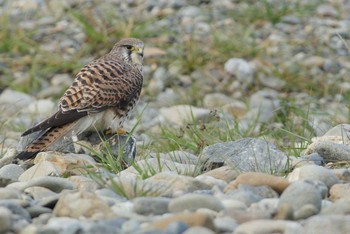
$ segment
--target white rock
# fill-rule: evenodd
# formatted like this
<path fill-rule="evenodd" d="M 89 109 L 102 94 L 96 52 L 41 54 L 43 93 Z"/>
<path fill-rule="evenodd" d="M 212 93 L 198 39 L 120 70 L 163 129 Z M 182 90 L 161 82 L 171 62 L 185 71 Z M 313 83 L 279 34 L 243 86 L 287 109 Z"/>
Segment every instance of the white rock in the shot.
<path fill-rule="evenodd" d="M 226 72 L 230 74 L 235 75 L 235 77 L 243 83 L 246 84 L 250 84 L 253 82 L 254 74 L 254 70 L 250 64 L 246 61 L 244 59 L 238 58 L 231 58 L 225 63 L 224 68 Z"/>
<path fill-rule="evenodd" d="M 175 106 L 162 108 L 160 110 L 160 114 L 168 121 L 175 124 L 180 125 L 188 123 L 193 123 L 194 120 L 200 120 L 204 119 L 209 116 L 211 111 L 207 109 L 195 107 L 196 106 L 184 105 L 179 105 Z"/>

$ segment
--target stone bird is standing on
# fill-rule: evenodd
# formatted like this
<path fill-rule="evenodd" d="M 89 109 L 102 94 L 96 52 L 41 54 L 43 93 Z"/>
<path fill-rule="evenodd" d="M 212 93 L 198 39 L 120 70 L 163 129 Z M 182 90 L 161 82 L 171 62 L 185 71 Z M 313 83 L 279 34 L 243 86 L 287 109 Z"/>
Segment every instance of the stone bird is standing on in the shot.
<path fill-rule="evenodd" d="M 73 83 L 67 90 L 60 100 L 57 112 L 47 119 L 37 124 L 23 133 L 22 137 L 37 132 L 37 137 L 28 144 L 15 158 L 22 160 L 33 158 L 39 152 L 47 150 L 51 146 L 68 137 L 76 136 L 87 130 L 101 129 L 104 130 L 109 129 L 114 133 L 127 133 L 122 130 L 123 124 L 129 113 L 133 109 L 139 98 L 143 82 L 142 68 L 144 44 L 141 40 L 132 38 L 122 40 L 115 44 L 112 50 L 107 54 L 83 67 L 77 75 Z"/>

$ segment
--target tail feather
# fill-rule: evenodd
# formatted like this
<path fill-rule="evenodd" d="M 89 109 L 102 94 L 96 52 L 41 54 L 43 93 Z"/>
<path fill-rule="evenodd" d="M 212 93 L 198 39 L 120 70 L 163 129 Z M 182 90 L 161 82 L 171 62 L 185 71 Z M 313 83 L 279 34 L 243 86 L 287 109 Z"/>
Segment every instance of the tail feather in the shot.
<path fill-rule="evenodd" d="M 46 130 L 37 138 L 25 147 L 25 149 L 16 156 L 15 159 L 24 160 L 30 159 L 35 157 L 39 152 L 44 151 L 45 151 L 58 140 L 62 138 L 68 134 L 74 125 L 72 124 L 66 124 L 66 125 L 55 127 L 53 127 L 48 130 Z"/>

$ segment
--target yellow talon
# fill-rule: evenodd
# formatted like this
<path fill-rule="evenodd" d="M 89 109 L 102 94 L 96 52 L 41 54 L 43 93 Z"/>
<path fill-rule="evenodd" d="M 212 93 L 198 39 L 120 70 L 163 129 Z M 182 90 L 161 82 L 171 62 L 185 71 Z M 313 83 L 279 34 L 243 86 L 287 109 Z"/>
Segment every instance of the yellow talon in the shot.
<path fill-rule="evenodd" d="M 125 130 L 125 129 L 120 128 L 118 129 L 117 130 L 117 134 L 119 135 L 123 135 L 121 136 L 126 135 L 129 133 Z"/>

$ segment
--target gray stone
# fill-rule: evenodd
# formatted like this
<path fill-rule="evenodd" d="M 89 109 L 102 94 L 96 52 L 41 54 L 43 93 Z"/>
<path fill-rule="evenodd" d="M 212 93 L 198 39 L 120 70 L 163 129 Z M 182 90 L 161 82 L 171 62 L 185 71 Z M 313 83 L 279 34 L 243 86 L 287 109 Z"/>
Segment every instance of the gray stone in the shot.
<path fill-rule="evenodd" d="M 334 17 L 334 18 L 338 16 L 339 13 L 337 11 L 332 5 L 328 5 L 324 4 L 325 5 L 319 5 L 316 10 L 316 12 L 319 16 L 326 17 Z"/>
<path fill-rule="evenodd" d="M 208 108 L 216 108 L 216 109 L 228 104 L 229 104 L 235 101 L 236 100 L 232 98 L 221 93 L 212 93 L 204 96 L 203 103 L 204 106 Z"/>
<path fill-rule="evenodd" d="M 215 234 L 215 232 L 210 229 L 204 227 L 200 227 L 199 226 L 195 227 L 192 227 L 188 229 L 184 232 L 182 233 L 185 234 L 200 234 L 198 233 L 203 234 Z"/>
<path fill-rule="evenodd" d="M 42 227 L 39 228 L 39 233 L 56 233 L 75 234 L 83 231 L 83 225 L 79 220 L 67 217 L 54 217 L 49 220 L 47 224 Z"/>
<path fill-rule="evenodd" d="M 238 225 L 236 221 L 230 217 L 224 216 L 222 217 L 216 217 L 214 220 L 214 225 L 217 232 L 222 233 L 232 233 L 236 228 Z"/>
<path fill-rule="evenodd" d="M 26 94 L 16 91 L 9 89 L 5 89 L 0 95 L 0 105 L 8 105 L 12 107 L 7 110 L 15 110 L 15 107 L 20 108 L 26 107 L 27 106 L 31 104 L 34 100 L 34 98 Z"/>
<path fill-rule="evenodd" d="M 0 187 L 0 200 L 7 199 L 20 199 L 21 197 L 21 195 L 19 191 L 15 189 L 8 188 L 4 188 Z"/>
<path fill-rule="evenodd" d="M 121 233 L 121 227 L 127 220 L 123 218 L 117 218 L 119 219 L 101 220 L 100 220 L 92 222 L 88 222 L 84 223 L 83 227 L 84 231 L 83 233 L 86 234 L 107 233 L 110 234 L 117 234 Z"/>
<path fill-rule="evenodd" d="M 320 213 L 320 214 L 325 215 L 349 215 L 350 213 L 350 200 L 346 199 L 339 199 L 341 200 L 337 200 L 333 203 L 325 207 L 323 207 Z"/>
<path fill-rule="evenodd" d="M 252 233 L 257 234 L 278 233 L 288 233 L 293 234 L 302 233 L 303 230 L 301 225 L 299 223 L 291 221 L 277 220 L 254 220 L 252 221 L 246 222 L 238 226 L 233 233 L 236 234 L 245 234 Z"/>
<path fill-rule="evenodd" d="M 123 223 L 121 229 L 123 233 L 137 233 L 137 232 L 140 228 L 140 223 L 139 221 L 134 219 L 131 219 Z"/>
<path fill-rule="evenodd" d="M 155 154 L 151 155 L 153 158 L 159 158 L 173 161 L 179 163 L 185 164 L 189 164 L 198 165 L 199 158 L 195 155 L 185 151 L 180 151 L 173 151 L 166 153 L 160 153 L 159 155 Z"/>
<path fill-rule="evenodd" d="M 234 75 L 240 81 L 247 85 L 252 83 L 254 78 L 254 71 L 251 65 L 246 61 L 240 58 L 231 58 L 225 63 L 224 68 L 227 73 Z"/>
<path fill-rule="evenodd" d="M 112 218 L 115 216 L 112 211 L 108 204 L 100 198 L 95 194 L 91 192 L 83 191 L 80 191 L 72 193 L 66 193 L 61 196 L 58 201 L 52 213 L 57 216 L 63 216 L 75 218 L 84 217 L 88 218 L 101 219 L 105 219 Z M 79 209 L 76 208 L 79 207 Z"/>
<path fill-rule="evenodd" d="M 60 192 L 65 189 L 69 190 L 73 190 L 75 187 L 72 182 L 67 179 L 58 177 L 42 176 L 44 177 L 38 177 L 26 182 L 23 186 L 23 190 L 30 187 L 34 187 L 37 186 L 47 188 L 54 192 Z"/>
<path fill-rule="evenodd" d="M 229 190 L 226 194 L 230 196 L 231 199 L 237 200 L 242 202 L 248 206 L 249 206 L 253 203 L 254 203 L 258 202 L 264 198 L 264 197 L 256 193 L 256 190 L 251 186 L 244 185 L 240 185 L 239 184 L 238 189 Z"/>
<path fill-rule="evenodd" d="M 336 176 L 332 171 L 332 170 L 319 166 L 315 165 L 305 165 L 307 166 L 300 167 L 293 170 L 288 176 L 289 181 L 295 181 L 304 179 L 317 180 L 324 182 L 328 188 L 329 188 L 340 181 L 339 180 Z"/>
<path fill-rule="evenodd" d="M 57 167 L 52 163 L 48 161 L 42 161 L 40 162 L 29 168 L 29 169 L 22 173 L 18 179 L 20 181 L 29 181 L 33 179 L 34 178 L 46 177 L 50 175 L 53 176 L 58 176 L 61 174 L 60 173 Z"/>
<path fill-rule="evenodd" d="M 15 164 L 9 164 L 0 168 L 0 177 L 3 178 L 8 178 L 13 180 L 17 180 L 24 171 L 19 165 Z"/>
<path fill-rule="evenodd" d="M 15 215 L 17 215 L 24 219 L 29 220 L 30 220 L 30 214 L 21 206 L 16 202 L 13 200 L 0 200 L 0 207 L 5 207 L 9 210 Z"/>
<path fill-rule="evenodd" d="M 303 232 L 304 234 L 311 233 L 350 233 L 350 216 L 336 215 L 323 215 L 321 216 L 315 216 L 308 218 L 310 219 L 305 220 Z"/>
<path fill-rule="evenodd" d="M 220 200 L 214 197 L 209 195 L 195 194 L 185 194 L 185 195 L 172 199 L 169 204 L 169 211 L 172 212 L 181 212 L 186 210 L 191 211 L 195 211 L 201 208 L 204 208 L 216 211 L 218 212 L 224 209 L 224 207 Z"/>
<path fill-rule="evenodd" d="M 285 204 L 290 206 L 293 208 L 294 214 L 295 219 L 299 219 L 306 218 L 319 212 L 321 208 L 322 197 L 321 193 L 315 186 L 311 184 L 306 181 L 295 181 L 281 194 L 279 203 L 279 207 Z M 311 210 L 314 212 L 310 213 L 310 211 Z"/>
<path fill-rule="evenodd" d="M 133 211 L 139 214 L 146 215 L 160 215 L 168 212 L 168 207 L 170 200 L 169 198 L 157 197 L 140 197 L 133 200 Z"/>
<path fill-rule="evenodd" d="M 12 214 L 10 210 L 8 208 L 4 207 L 0 207 L 0 233 L 7 233 L 11 227 L 12 223 Z"/>
<path fill-rule="evenodd" d="M 271 143 L 264 140 L 251 138 L 245 138 L 240 140 L 231 142 L 218 143 L 204 148 L 200 157 L 201 161 L 206 162 L 211 167 L 210 165 L 229 165 L 235 170 L 242 172 L 252 171 L 263 172 L 275 174 L 281 174 L 285 170 L 289 160 L 285 154 L 277 149 L 276 146 Z"/>
<path fill-rule="evenodd" d="M 309 145 L 305 151 L 305 155 L 309 155 L 313 153 L 317 153 L 323 158 L 326 163 L 331 162 L 346 161 L 350 161 L 350 148 L 349 146 L 328 141 L 319 141 Z"/>
<path fill-rule="evenodd" d="M 175 222 L 173 222 L 169 224 L 166 230 L 166 233 L 169 234 L 183 234 L 189 227 L 186 223 L 179 221 Z"/>
<path fill-rule="evenodd" d="M 199 121 L 200 120 L 204 120 L 210 116 L 210 112 L 211 112 L 209 109 L 201 108 L 189 105 L 175 105 L 177 106 L 166 107 L 160 108 L 159 112 L 162 117 L 169 122 L 173 124 L 180 125 L 191 123 L 195 120 Z"/>
<path fill-rule="evenodd" d="M 38 217 L 40 215 L 46 213 L 52 213 L 52 209 L 49 208 L 36 205 L 35 206 L 31 206 L 25 209 L 29 212 L 29 213 L 32 218 Z"/>

